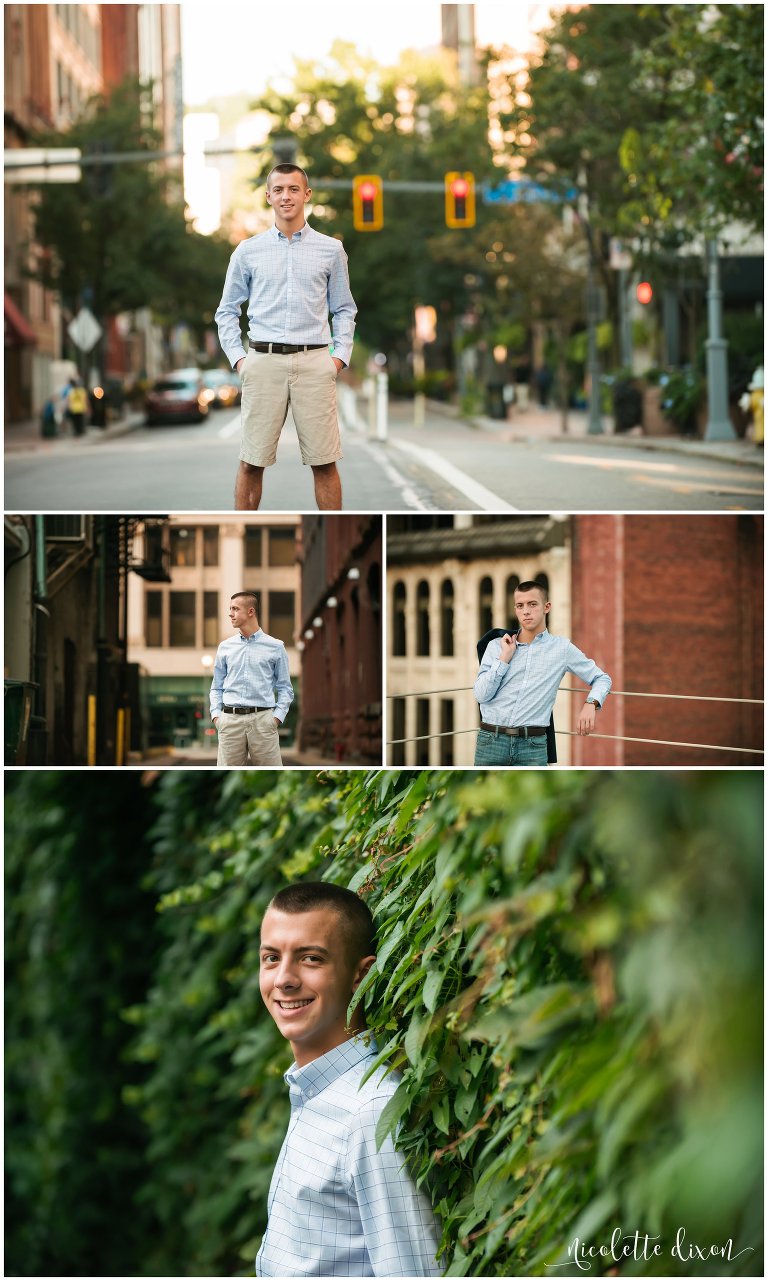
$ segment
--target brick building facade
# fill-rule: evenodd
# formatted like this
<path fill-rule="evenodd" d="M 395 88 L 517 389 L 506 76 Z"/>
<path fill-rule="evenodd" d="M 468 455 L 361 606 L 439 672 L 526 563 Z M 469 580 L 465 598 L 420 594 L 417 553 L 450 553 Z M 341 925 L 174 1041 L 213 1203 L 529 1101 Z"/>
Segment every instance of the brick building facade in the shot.
<path fill-rule="evenodd" d="M 633 738 L 649 738 L 732 747 L 763 747 L 763 709 L 761 703 L 709 702 L 704 698 L 763 699 L 763 520 L 759 515 L 580 516 L 573 520 L 572 607 L 574 628 L 589 653 L 599 649 L 617 690 L 693 696 L 692 700 L 610 696 L 601 725 L 607 732 Z M 574 764 L 583 764 L 585 751 L 595 764 L 716 766 L 762 764 L 761 755 L 624 742 L 617 761 L 615 744 L 598 740 L 586 746 L 577 739 L 574 743 Z"/>
<path fill-rule="evenodd" d="M 381 764 L 382 755 L 381 597 L 382 557 L 381 517 L 359 514 L 328 517 L 310 515 L 302 518 L 301 686 L 302 698 L 298 738 L 301 750 L 319 753 L 347 764 Z"/>

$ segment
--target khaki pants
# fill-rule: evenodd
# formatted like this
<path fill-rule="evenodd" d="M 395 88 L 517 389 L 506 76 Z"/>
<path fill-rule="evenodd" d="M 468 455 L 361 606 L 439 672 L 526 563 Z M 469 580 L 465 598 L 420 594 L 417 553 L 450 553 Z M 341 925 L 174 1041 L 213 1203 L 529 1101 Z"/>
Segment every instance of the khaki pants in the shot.
<path fill-rule="evenodd" d="M 299 440 L 302 462 L 306 465 L 324 465 L 339 460 L 342 456 L 336 401 L 336 366 L 327 347 L 287 355 L 258 352 L 249 347 L 242 371 L 242 393 L 241 414 L 242 436 L 240 460 L 254 466 L 265 467 L 275 463 L 279 438 L 290 404 Z"/>
<path fill-rule="evenodd" d="M 247 764 L 256 765 L 282 766 L 279 742 L 279 729 L 271 709 L 247 714 L 221 713 L 217 719 L 218 748 L 217 767 L 243 766 Z"/>

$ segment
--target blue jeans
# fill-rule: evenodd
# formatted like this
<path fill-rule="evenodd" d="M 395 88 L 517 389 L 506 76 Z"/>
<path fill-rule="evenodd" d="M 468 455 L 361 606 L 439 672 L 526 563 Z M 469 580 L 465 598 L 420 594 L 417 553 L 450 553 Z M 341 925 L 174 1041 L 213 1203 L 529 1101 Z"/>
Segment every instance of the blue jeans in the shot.
<path fill-rule="evenodd" d="M 547 766 L 547 743 L 546 734 L 534 737 L 526 738 L 499 733 L 498 735 L 481 729 L 478 733 L 474 762 L 475 765 L 517 766 Z"/>

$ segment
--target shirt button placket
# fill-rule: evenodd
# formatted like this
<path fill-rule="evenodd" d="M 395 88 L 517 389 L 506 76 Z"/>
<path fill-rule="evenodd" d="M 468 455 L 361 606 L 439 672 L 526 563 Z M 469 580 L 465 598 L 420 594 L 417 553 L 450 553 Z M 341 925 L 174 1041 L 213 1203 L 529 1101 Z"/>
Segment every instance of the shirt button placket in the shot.
<path fill-rule="evenodd" d="M 294 241 L 291 239 L 288 243 L 287 291 L 286 298 L 286 326 L 285 333 L 288 340 L 293 327 L 291 312 L 292 308 L 292 304 L 293 250 Z"/>

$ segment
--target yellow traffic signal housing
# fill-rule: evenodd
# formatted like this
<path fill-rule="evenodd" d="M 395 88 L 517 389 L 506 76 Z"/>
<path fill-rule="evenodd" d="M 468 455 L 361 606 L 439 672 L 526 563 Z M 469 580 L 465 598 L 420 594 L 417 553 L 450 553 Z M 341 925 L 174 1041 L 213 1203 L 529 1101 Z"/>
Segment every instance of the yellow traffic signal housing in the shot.
<path fill-rule="evenodd" d="M 474 226 L 476 221 L 475 196 L 475 176 L 470 172 L 451 171 L 445 174 L 445 221 L 448 228 L 469 228 Z"/>
<path fill-rule="evenodd" d="M 377 175 L 356 175 L 353 180 L 353 216 L 355 230 L 365 232 L 379 231 L 383 226 L 383 179 Z"/>

